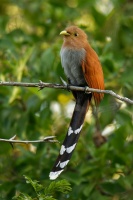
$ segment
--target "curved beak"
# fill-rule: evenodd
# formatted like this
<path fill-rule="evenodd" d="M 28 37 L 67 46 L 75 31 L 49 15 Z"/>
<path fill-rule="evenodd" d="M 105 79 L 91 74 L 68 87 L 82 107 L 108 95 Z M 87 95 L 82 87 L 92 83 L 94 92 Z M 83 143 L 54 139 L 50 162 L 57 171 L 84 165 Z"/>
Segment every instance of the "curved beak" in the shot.
<path fill-rule="evenodd" d="M 64 30 L 60 32 L 60 35 L 69 36 L 70 34 L 65 30 Z"/>

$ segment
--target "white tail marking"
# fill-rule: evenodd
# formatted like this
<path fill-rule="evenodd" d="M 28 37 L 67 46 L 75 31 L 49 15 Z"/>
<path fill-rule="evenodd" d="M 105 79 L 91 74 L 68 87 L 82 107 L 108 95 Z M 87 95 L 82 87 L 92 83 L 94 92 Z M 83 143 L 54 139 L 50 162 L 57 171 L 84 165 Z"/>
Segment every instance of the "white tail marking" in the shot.
<path fill-rule="evenodd" d="M 63 168 L 68 164 L 69 160 L 65 161 L 60 163 L 60 168 Z"/>
<path fill-rule="evenodd" d="M 66 152 L 69 153 L 71 153 L 74 149 L 76 145 L 76 143 L 71 146 L 67 148 L 66 147 Z"/>
<path fill-rule="evenodd" d="M 57 168 L 59 166 L 60 162 L 61 161 L 59 161 L 56 166 Z"/>
<path fill-rule="evenodd" d="M 69 127 L 68 132 L 68 136 L 69 136 L 74 132 L 71 127 Z"/>
<path fill-rule="evenodd" d="M 60 155 L 63 155 L 66 150 L 65 146 L 63 145 L 62 144 L 60 151 Z"/>
<path fill-rule="evenodd" d="M 50 172 L 49 176 L 50 180 L 55 180 L 61 173 L 64 169 L 62 169 L 62 170 L 54 172 Z"/>
<path fill-rule="evenodd" d="M 80 133 L 81 129 L 82 129 L 83 125 L 81 125 L 80 128 L 77 129 L 73 132 L 76 134 Z"/>

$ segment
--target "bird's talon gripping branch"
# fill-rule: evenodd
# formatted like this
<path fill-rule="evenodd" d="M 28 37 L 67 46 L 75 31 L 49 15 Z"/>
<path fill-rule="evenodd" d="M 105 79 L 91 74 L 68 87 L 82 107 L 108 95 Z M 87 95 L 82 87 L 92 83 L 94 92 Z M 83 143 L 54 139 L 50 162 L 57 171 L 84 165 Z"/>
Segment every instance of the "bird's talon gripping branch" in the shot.
<path fill-rule="evenodd" d="M 71 121 L 64 141 L 61 148 L 58 158 L 57 158 L 53 168 L 49 175 L 50 179 L 53 180 L 57 178 L 61 174 L 68 163 L 76 146 L 82 129 L 85 116 L 90 104 L 92 96 L 93 96 L 97 105 L 99 104 L 103 97 L 104 94 L 87 92 L 87 86 L 92 87 L 90 88 L 104 89 L 104 81 L 102 68 L 97 55 L 95 51 L 92 49 L 87 40 L 87 35 L 82 30 L 75 26 L 70 26 L 60 33 L 64 38 L 64 42 L 62 46 L 60 54 L 61 56 L 61 62 L 66 76 L 70 85 L 79 86 L 85 86 L 85 92 L 76 91 L 72 91 L 74 98 L 75 96 L 76 102 L 75 109 L 74 109 Z M 67 83 L 67 88 L 69 91 L 69 86 Z"/>
<path fill-rule="evenodd" d="M 86 94 L 90 94 L 92 93 L 88 91 L 88 88 L 90 87 L 86 86 L 85 87 L 84 93 L 85 92 Z"/>

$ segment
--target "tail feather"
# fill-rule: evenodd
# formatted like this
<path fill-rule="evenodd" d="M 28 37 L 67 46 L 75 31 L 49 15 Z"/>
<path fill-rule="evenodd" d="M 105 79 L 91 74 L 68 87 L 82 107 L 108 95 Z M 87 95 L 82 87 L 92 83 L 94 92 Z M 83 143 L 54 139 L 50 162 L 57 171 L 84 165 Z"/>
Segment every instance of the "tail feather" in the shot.
<path fill-rule="evenodd" d="M 72 118 L 70 124 L 67 134 L 63 143 L 61 147 L 60 152 L 58 158 L 57 158 L 52 170 L 49 175 L 50 179 L 53 180 L 57 178 L 63 171 L 65 167 L 68 163 L 69 162 L 73 152 L 75 148 L 79 138 L 81 130 L 83 126 L 84 119 L 91 99 L 91 94 L 85 94 L 82 92 L 77 92 L 76 95 L 76 103 Z"/>

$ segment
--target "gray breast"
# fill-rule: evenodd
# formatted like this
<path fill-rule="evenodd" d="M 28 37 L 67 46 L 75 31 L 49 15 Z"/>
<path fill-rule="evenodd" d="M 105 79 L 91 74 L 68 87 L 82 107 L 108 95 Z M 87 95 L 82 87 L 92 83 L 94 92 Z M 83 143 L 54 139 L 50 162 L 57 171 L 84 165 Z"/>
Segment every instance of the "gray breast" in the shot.
<path fill-rule="evenodd" d="M 68 48 L 64 48 L 64 46 L 61 50 L 60 54 L 61 56 L 61 62 L 64 69 L 64 71 L 67 77 L 70 81 L 71 84 L 76 85 L 81 85 L 86 83 L 85 80 L 82 69 L 81 65 L 82 61 L 83 60 L 84 60 L 86 52 L 85 49 L 75 50 L 73 50 Z"/>

